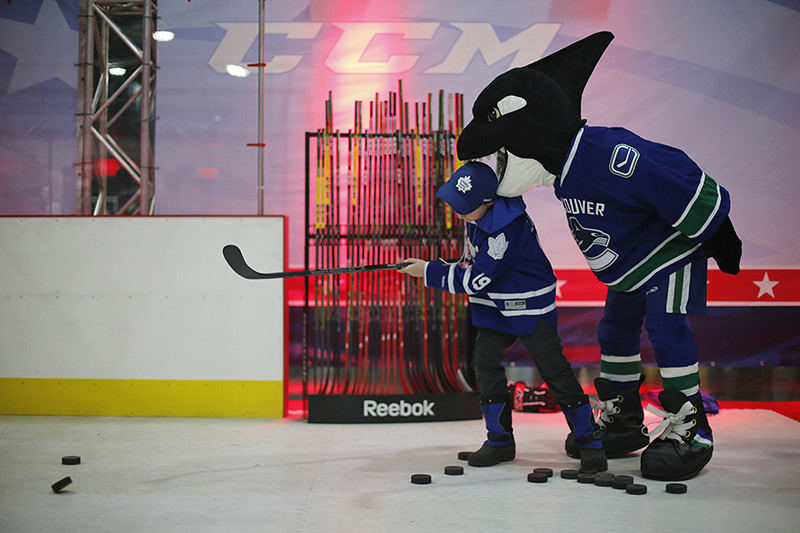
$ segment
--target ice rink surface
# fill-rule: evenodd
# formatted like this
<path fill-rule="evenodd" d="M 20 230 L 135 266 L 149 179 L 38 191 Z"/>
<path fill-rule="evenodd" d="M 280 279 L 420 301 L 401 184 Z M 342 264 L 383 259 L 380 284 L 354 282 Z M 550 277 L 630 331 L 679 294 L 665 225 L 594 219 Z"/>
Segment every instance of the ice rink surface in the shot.
<path fill-rule="evenodd" d="M 579 466 L 562 451 L 567 427 L 561 414 L 514 413 L 517 459 L 494 467 L 474 468 L 457 459 L 458 452 L 477 449 L 484 437 L 481 421 L 355 425 L 308 424 L 302 419 L 222 419 L 0 416 L 0 532 L 84 531 L 357 532 L 485 532 L 489 531 L 628 532 L 670 532 L 679 531 L 793 533 L 800 530 L 800 423 L 768 410 L 724 410 L 710 418 L 715 438 L 715 456 L 698 477 L 687 481 L 687 494 L 666 494 L 665 483 L 640 478 L 638 454 L 609 461 L 609 472 L 631 475 L 649 488 L 647 495 L 631 495 L 615 488 L 581 484 L 558 477 L 560 470 Z M 544 484 L 528 483 L 526 474 L 536 467 L 551 467 L 556 475 Z M 73 483 L 57 495 L 49 486 L 68 475 Z M 413 473 L 432 474 L 431 485 L 410 484 Z M 462 476 L 445 476 L 444 466 L 461 464 L 466 468 Z M 80 455 L 81 465 L 65 466 L 60 463 L 62 455 Z"/>

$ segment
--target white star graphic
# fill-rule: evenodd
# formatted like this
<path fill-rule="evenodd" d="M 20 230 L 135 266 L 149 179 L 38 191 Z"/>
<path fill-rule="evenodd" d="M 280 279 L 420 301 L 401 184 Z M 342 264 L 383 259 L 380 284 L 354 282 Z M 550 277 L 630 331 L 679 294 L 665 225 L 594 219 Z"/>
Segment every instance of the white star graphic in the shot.
<path fill-rule="evenodd" d="M 44 1 L 33 25 L 22 23 L 7 19 L 0 19 L 0 49 L 16 57 L 16 64 L 8 89 L 9 94 L 54 78 L 60 79 L 73 88 L 77 88 L 77 69 L 75 65 L 78 61 L 78 32 L 70 28 L 56 1 Z"/>
<path fill-rule="evenodd" d="M 556 295 L 557 299 L 562 297 L 561 288 L 568 282 L 565 280 L 557 280 L 556 283 Z"/>
<path fill-rule="evenodd" d="M 770 280 L 767 272 L 765 272 L 762 281 L 753 281 L 754 284 L 758 286 L 759 290 L 757 297 L 758 299 L 765 294 L 767 294 L 774 298 L 776 297 L 772 289 L 781 282 L 775 281 Z"/>

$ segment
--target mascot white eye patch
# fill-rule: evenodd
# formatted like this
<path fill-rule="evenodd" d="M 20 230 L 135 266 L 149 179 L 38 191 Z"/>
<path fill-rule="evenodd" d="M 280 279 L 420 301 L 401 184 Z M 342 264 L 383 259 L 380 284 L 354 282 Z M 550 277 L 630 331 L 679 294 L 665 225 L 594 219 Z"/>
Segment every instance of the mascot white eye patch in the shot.
<path fill-rule="evenodd" d="M 523 108 L 527 105 L 527 101 L 523 98 L 515 95 L 508 95 L 500 100 L 490 114 L 489 119 L 491 121 Z"/>
<path fill-rule="evenodd" d="M 555 176 L 547 171 L 538 160 L 519 157 L 507 150 L 502 149 L 498 157 L 498 174 L 501 180 L 496 193 L 501 196 L 512 197 L 520 195 L 532 187 L 550 185 L 554 184 Z M 490 118 L 498 118 L 523 108 L 528 104 L 524 98 L 514 95 L 508 95 L 499 101 Z"/>

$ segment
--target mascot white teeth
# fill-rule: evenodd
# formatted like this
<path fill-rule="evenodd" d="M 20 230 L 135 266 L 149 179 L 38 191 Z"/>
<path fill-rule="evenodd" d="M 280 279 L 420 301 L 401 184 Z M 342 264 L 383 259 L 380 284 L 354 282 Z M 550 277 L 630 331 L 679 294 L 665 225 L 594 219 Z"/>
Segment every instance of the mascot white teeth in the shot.
<path fill-rule="evenodd" d="M 588 125 L 581 115 L 581 97 L 589 77 L 614 36 L 608 31 L 589 36 L 524 67 L 515 68 L 497 77 L 482 90 L 473 106 L 473 119 L 464 129 L 456 145 L 460 160 L 478 159 L 497 153 L 500 196 L 516 197 L 531 187 L 550 185 L 565 209 L 568 225 L 591 270 L 609 289 L 598 335 L 601 354 L 600 376 L 594 381 L 601 408 L 597 423 L 607 457 L 620 457 L 641 449 L 641 474 L 651 479 L 678 480 L 694 477 L 711 459 L 714 443 L 700 390 L 698 349 L 686 320 L 687 314 L 704 314 L 706 305 L 707 259 L 713 257 L 722 272 L 737 275 L 743 247 L 730 219 L 730 194 L 681 150 L 643 138 L 625 128 Z M 643 425 L 643 411 L 638 390 L 643 379 L 639 339 L 643 323 L 650 337 L 664 389 L 659 395 L 660 408 L 647 407 L 665 418 L 649 436 Z M 577 456 L 575 439 L 571 435 L 564 444 L 568 455 Z"/>

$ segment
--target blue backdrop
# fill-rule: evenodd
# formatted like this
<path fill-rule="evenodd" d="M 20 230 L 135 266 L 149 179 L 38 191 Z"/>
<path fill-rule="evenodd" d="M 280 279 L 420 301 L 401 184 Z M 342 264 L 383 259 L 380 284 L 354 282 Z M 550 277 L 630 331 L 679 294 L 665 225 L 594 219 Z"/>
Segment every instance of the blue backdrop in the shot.
<path fill-rule="evenodd" d="M 477 93 L 500 72 L 535 60 L 595 31 L 610 30 L 616 35 L 584 92 L 583 114 L 591 125 L 623 126 L 654 140 L 681 147 L 733 195 L 732 218 L 744 242 L 743 268 L 779 268 L 791 273 L 774 291 L 796 284 L 800 253 L 793 245 L 795 228 L 799 227 L 800 169 L 800 2 L 759 0 L 698 1 L 694 0 L 588 0 L 562 1 L 408 0 L 404 2 L 288 0 L 266 3 L 266 213 L 289 215 L 290 264 L 300 266 L 303 250 L 303 133 L 324 126 L 324 100 L 333 93 L 334 128 L 353 128 L 353 101 L 385 98 L 403 79 L 406 101 L 423 101 L 429 92 L 463 92 L 468 114 Z M 254 67 L 246 78 L 229 75 L 229 66 L 257 62 L 257 1 L 161 0 L 158 27 L 175 33 L 174 41 L 158 44 L 156 164 L 156 214 L 255 214 L 257 206 L 257 149 L 245 145 L 257 141 L 257 75 Z M 77 0 L 15 0 L 0 7 L 0 214 L 75 214 L 79 188 L 75 173 L 78 45 Z M 541 234 L 543 247 L 556 268 L 586 268 L 569 235 L 562 208 L 549 190 L 527 192 L 526 202 Z M 800 321 L 783 318 L 778 331 L 796 331 Z M 770 297 L 759 284 L 759 302 Z"/>

